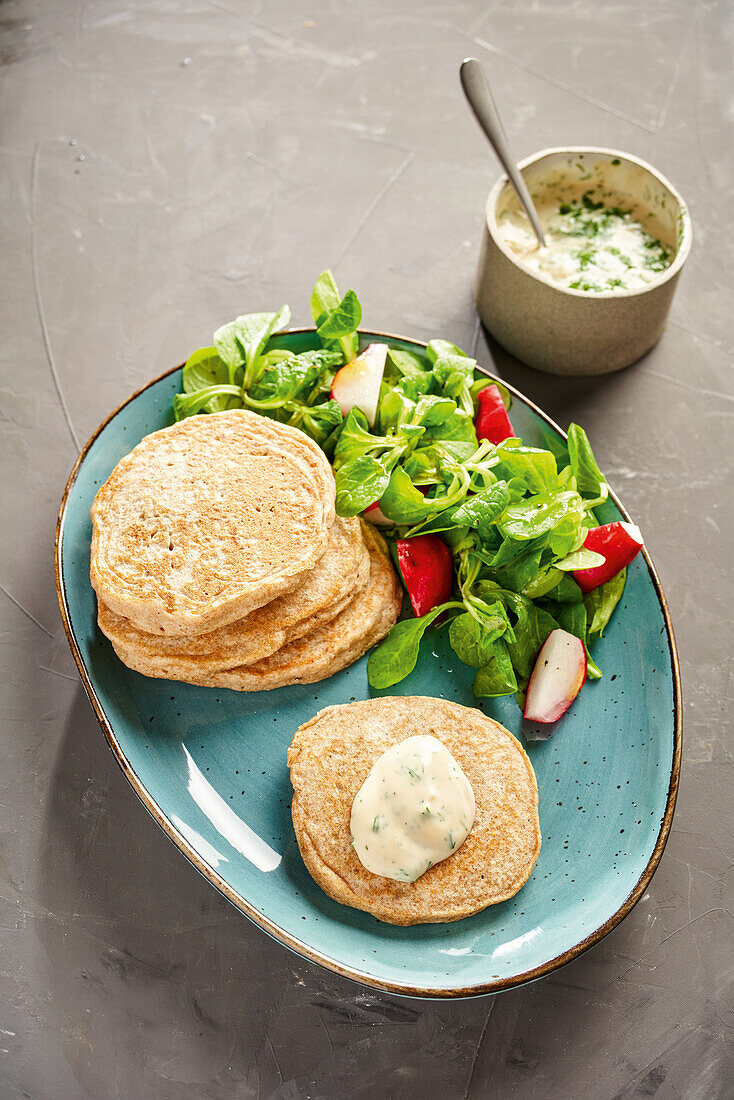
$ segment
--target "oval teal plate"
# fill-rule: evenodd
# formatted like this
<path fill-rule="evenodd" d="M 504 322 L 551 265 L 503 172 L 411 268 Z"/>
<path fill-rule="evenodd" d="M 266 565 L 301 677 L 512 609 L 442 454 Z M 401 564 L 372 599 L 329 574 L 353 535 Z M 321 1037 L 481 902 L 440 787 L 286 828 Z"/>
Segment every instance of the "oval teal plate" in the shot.
<path fill-rule="evenodd" d="M 90 506 L 97 490 L 119 460 L 145 435 L 171 423 L 171 399 L 180 387 L 180 367 L 147 385 L 110 416 L 87 443 L 72 472 L 60 508 L 56 542 L 57 589 L 66 632 L 85 687 L 110 746 L 136 794 L 162 828 L 198 870 L 249 918 L 284 945 L 340 974 L 389 992 L 413 996 L 460 997 L 496 992 L 547 974 L 597 942 L 629 912 L 646 888 L 660 858 L 670 829 L 678 781 L 681 747 L 679 674 L 673 633 L 662 590 L 648 555 L 640 555 L 631 565 L 623 600 L 593 654 L 605 677 L 586 685 L 547 741 L 526 740 L 522 716 L 513 698 L 485 701 L 480 705 L 526 744 L 539 782 L 542 851 L 530 880 L 515 898 L 455 924 L 393 927 L 330 900 L 311 879 L 302 863 L 292 828 L 286 750 L 296 728 L 324 706 L 370 697 L 365 659 L 322 683 L 248 695 L 146 678 L 125 668 L 97 627 L 95 598 L 89 582 Z M 472 670 L 461 665 L 438 634 L 432 634 L 415 671 L 392 693 L 442 696 L 473 707 Z M 513 425 L 526 440 L 539 444 L 562 431 L 511 386 Z M 298 351 L 316 345 L 312 330 L 300 330 L 279 336 L 280 345 Z M 615 497 L 604 506 L 602 522 L 626 516 Z M 415 340 L 367 332 L 368 337 L 415 348 Z"/>

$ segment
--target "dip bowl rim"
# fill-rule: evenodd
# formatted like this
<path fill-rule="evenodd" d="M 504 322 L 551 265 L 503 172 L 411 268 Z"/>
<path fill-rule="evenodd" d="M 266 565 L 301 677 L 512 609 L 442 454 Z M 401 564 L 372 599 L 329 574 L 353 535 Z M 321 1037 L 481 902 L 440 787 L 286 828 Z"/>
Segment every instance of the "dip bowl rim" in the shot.
<path fill-rule="evenodd" d="M 496 215 L 500 196 L 507 185 L 511 186 L 509 179 L 504 174 L 495 182 L 488 195 L 485 208 L 485 223 L 490 238 L 500 251 L 524 276 L 562 295 L 574 298 L 605 301 L 627 299 L 647 294 L 665 285 L 680 272 L 690 252 L 692 243 L 692 224 L 687 204 L 679 192 L 666 177 L 647 161 L 628 153 L 607 147 L 579 145 L 547 147 L 518 161 L 520 172 L 551 155 L 576 154 L 598 154 L 628 162 L 642 169 L 667 190 L 678 204 L 677 219 L 679 223 L 678 240 L 675 258 L 669 267 L 651 282 L 639 288 L 589 291 L 562 286 L 543 274 L 536 272 L 525 266 L 506 245 L 500 234 Z"/>

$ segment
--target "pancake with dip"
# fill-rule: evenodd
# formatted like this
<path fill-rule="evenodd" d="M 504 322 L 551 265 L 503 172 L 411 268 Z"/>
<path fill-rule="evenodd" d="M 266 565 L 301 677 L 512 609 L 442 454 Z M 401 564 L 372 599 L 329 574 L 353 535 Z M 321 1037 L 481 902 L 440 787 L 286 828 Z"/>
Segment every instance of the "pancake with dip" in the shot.
<path fill-rule="evenodd" d="M 518 741 L 502 726 L 479 711 L 444 700 L 422 697 L 387 697 L 326 708 L 297 730 L 287 754 L 293 788 L 292 817 L 299 848 L 310 875 L 333 900 L 365 911 L 386 922 L 399 925 L 455 921 L 513 896 L 526 882 L 537 860 L 541 844 L 537 784 L 531 763 Z"/>

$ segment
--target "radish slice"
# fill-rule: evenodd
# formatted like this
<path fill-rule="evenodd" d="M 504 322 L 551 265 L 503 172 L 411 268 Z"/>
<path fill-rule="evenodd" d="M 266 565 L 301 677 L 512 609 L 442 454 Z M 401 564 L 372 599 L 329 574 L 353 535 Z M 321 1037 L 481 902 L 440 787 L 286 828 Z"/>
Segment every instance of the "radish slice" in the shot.
<path fill-rule="evenodd" d="M 364 413 L 370 426 L 374 426 L 387 353 L 387 345 L 383 343 L 372 343 L 362 353 L 339 370 L 335 376 L 332 384 L 331 397 L 338 401 L 344 417 L 356 406 Z"/>
<path fill-rule="evenodd" d="M 540 651 L 527 688 L 524 719 L 542 723 L 552 723 L 561 717 L 579 692 L 586 678 L 587 660 L 583 641 L 558 627 L 551 632 Z"/>
<path fill-rule="evenodd" d="M 600 553 L 606 559 L 604 564 L 586 569 L 575 570 L 573 576 L 584 594 L 594 589 L 612 578 L 631 562 L 643 546 L 643 539 L 638 526 L 622 521 L 618 521 L 590 529 L 583 544 L 584 548 Z"/>
<path fill-rule="evenodd" d="M 399 567 L 415 614 L 418 618 L 426 614 L 434 607 L 447 601 L 450 597 L 453 585 L 453 559 L 450 551 L 446 545 L 437 535 L 426 534 L 407 539 L 398 539 L 396 543 Z"/>
<path fill-rule="evenodd" d="M 477 398 L 478 410 L 475 419 L 475 429 L 479 440 L 485 439 L 494 444 L 498 444 L 504 440 L 514 436 L 515 434 L 505 408 L 501 393 L 497 385 L 491 384 L 480 391 Z"/>
<path fill-rule="evenodd" d="M 363 518 L 374 524 L 380 526 L 395 526 L 394 521 L 390 520 L 381 510 L 378 502 L 375 502 L 363 511 Z"/>

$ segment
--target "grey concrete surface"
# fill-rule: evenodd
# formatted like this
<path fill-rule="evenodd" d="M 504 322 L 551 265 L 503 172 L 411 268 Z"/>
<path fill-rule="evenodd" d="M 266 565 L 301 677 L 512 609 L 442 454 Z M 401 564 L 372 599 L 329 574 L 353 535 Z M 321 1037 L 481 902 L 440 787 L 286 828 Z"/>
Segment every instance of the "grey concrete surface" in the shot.
<path fill-rule="evenodd" d="M 734 1095 L 734 776 L 731 725 L 733 259 L 731 217 L 734 182 L 732 58 L 734 6 L 713 0 L 488 0 L 330 2 L 323 0 L 6 0 L 0 6 L 2 197 L 1 557 L 0 930 L 0 1095 L 3 1099 L 362 1098 L 728 1097 Z M 297 958 L 256 929 L 200 878 L 150 820 L 119 772 L 83 694 L 60 626 L 52 570 L 53 533 L 59 497 L 80 444 L 124 397 L 207 340 L 214 326 L 240 312 L 292 303 L 295 323 L 308 323 L 307 296 L 316 272 L 328 265 L 362 296 L 366 325 L 425 338 L 444 336 L 472 350 L 562 422 L 584 423 L 611 481 L 645 532 L 669 599 L 680 647 L 685 703 L 685 761 L 673 832 L 658 872 L 635 911 L 594 950 L 544 980 L 496 997 L 460 1003 L 409 1002 L 367 991 Z M 460 94 L 456 66 L 470 52 L 486 62 L 518 156 L 559 143 L 612 145 L 652 160 L 690 202 L 696 241 L 663 341 L 642 362 L 618 376 L 582 382 L 547 378 L 514 362 L 487 339 L 477 323 L 470 293 L 485 194 L 498 173 Z"/>

